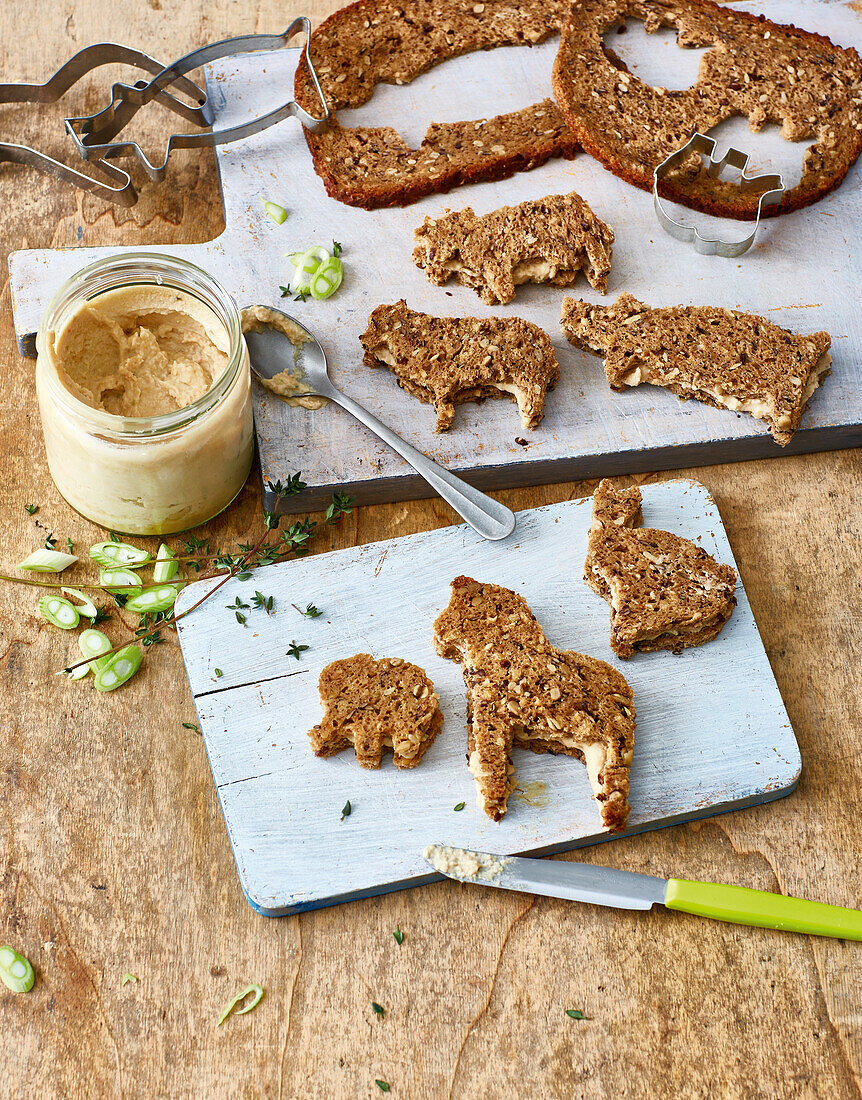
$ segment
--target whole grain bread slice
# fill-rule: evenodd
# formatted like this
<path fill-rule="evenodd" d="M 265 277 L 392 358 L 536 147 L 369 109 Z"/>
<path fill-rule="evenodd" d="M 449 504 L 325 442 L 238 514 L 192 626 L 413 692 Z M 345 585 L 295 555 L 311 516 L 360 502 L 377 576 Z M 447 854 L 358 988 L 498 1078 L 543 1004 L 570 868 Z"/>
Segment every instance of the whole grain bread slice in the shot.
<path fill-rule="evenodd" d="M 862 151 L 862 60 L 854 49 L 835 46 L 828 38 L 705 0 L 575 0 L 564 24 L 552 79 L 554 94 L 575 139 L 608 169 L 634 185 L 650 191 L 654 168 L 698 131 L 706 133 L 723 120 L 736 115 L 746 117 L 755 132 L 768 123 L 780 124 L 782 136 L 793 142 L 814 141 L 804 156 L 802 178 L 776 204 L 763 209 L 765 217 L 791 211 L 815 202 L 839 184 Z M 648 34 L 665 27 L 676 27 L 680 47 L 711 47 L 701 60 L 699 78 L 692 87 L 678 91 L 651 86 L 639 80 L 603 42 L 604 33 L 624 25 L 627 15 L 642 20 Z M 699 156 L 693 155 L 660 182 L 661 195 L 698 210 L 731 218 L 753 219 L 757 214 L 758 191 L 742 192 L 733 180 L 709 176 Z"/>
<path fill-rule="evenodd" d="M 529 107 L 489 119 L 431 124 L 419 148 L 413 149 L 390 127 L 345 127 L 336 119 L 321 133 L 304 132 L 316 170 L 331 198 L 368 209 L 409 204 L 430 193 L 444 192 L 463 183 L 497 180 L 540 165 L 555 156 L 573 157 L 576 148 L 558 107 L 549 97 Z M 462 54 L 502 46 L 537 44 L 558 32 L 569 0 L 491 0 L 469 3 L 458 0 L 411 0 L 410 5 L 393 0 L 358 0 L 331 15 L 311 35 L 310 50 L 327 102 L 333 112 L 367 103 L 377 83 L 406 84 L 439 63 Z M 311 113 L 320 108 L 307 66 L 302 59 L 295 75 L 295 99 Z"/>
<path fill-rule="evenodd" d="M 684 648 L 700 645 L 715 638 L 729 619 L 735 605 L 736 572 L 729 566 L 720 564 L 698 545 L 671 532 L 634 526 L 640 518 L 641 496 L 639 488 L 617 489 L 609 480 L 602 480 L 593 495 L 593 515 L 584 570 L 585 581 L 611 605 L 611 646 L 616 655 L 626 660 L 636 652 L 670 650 L 677 654 Z"/>
<path fill-rule="evenodd" d="M 322 721 L 308 733 L 316 756 L 329 757 L 352 745 L 358 762 L 363 768 L 375 769 L 380 767 L 384 751 L 392 750 L 395 767 L 410 768 L 417 766 L 439 731 L 443 720 L 433 683 L 420 667 L 398 658 L 374 659 L 366 652 L 330 663 L 322 670 L 319 680 L 319 693 L 325 712 Z"/>
<path fill-rule="evenodd" d="M 403 299 L 394 305 L 380 305 L 372 312 L 367 329 L 359 338 L 365 351 L 364 362 L 368 367 L 389 367 L 401 386 L 421 401 L 435 405 L 437 415 L 436 430 L 443 433 L 452 425 L 456 404 L 492 397 L 515 397 L 525 429 L 534 429 L 543 418 L 545 395 L 558 381 L 559 368 L 550 340 L 538 326 L 519 318 L 438 317 L 409 309 Z"/>
<path fill-rule="evenodd" d="M 513 207 L 507 205 L 478 218 L 470 207 L 448 212 L 436 219 L 428 217 L 414 233 L 413 259 L 432 283 L 442 287 L 453 275 L 461 284 L 473 288 L 488 305 L 509 303 L 514 297 L 516 285 L 527 282 L 570 286 L 582 270 L 590 285 L 604 293 L 611 264 L 613 232 L 578 194 L 572 193 L 523 202 Z"/>
<path fill-rule="evenodd" d="M 493 821 L 502 819 L 513 784 L 512 746 L 540 752 L 573 756 L 585 761 L 593 794 L 599 804 L 603 828 L 611 832 L 624 828 L 628 815 L 629 769 L 633 756 L 635 717 L 632 691 L 622 675 L 606 663 L 572 651 L 562 651 L 548 641 L 523 597 L 505 588 L 461 576 L 452 581 L 450 603 L 433 624 L 435 645 L 442 657 L 461 662 L 467 693 L 469 767 L 476 780 L 478 804 Z"/>
<path fill-rule="evenodd" d="M 563 302 L 561 324 L 567 339 L 578 347 L 604 357 L 604 367 L 611 388 L 620 391 L 646 382 L 664 387 L 683 399 L 693 398 L 716 407 L 747 413 L 766 422 L 776 442 L 784 447 L 792 438 L 809 398 L 830 370 L 830 336 L 823 331 L 799 336 L 756 315 L 710 306 L 678 306 L 653 309 L 624 293 L 610 307 L 596 306 L 567 297 Z"/>

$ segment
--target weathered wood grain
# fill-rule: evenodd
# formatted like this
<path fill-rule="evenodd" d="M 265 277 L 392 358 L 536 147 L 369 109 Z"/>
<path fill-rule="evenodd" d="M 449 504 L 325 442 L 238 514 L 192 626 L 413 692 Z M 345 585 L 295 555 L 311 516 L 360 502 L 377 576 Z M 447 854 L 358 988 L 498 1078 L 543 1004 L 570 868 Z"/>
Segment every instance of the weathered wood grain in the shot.
<path fill-rule="evenodd" d="M 70 690 L 53 678 L 67 643 L 38 622 L 20 589 L 0 588 L 0 793 L 2 938 L 27 952 L 39 969 L 39 984 L 27 998 L 0 992 L 0 1021 L 5 1045 L 0 1094 L 13 1100 L 95 1098 L 372 1098 L 378 1076 L 409 1100 L 606 1097 L 857 1098 L 862 1092 L 862 984 L 858 945 L 709 923 L 676 914 L 629 915 L 442 884 L 277 921 L 255 916 L 241 896 L 201 738 L 180 724 L 194 717 L 178 648 L 161 646 L 145 674 L 111 698 Z M 806 765 L 798 791 L 780 803 L 605 846 L 577 857 L 639 870 L 724 879 L 858 906 L 862 687 L 862 462 L 855 451 L 697 470 L 718 501 Z M 0 58 L 5 79 L 34 79 L 86 43 L 110 37 L 168 56 L 232 32 L 281 29 L 297 10 L 272 3 L 171 0 L 36 0 L 0 6 Z M 0 266 L 13 247 L 207 240 L 222 228 L 211 159 L 188 156 L 162 186 L 145 185 L 139 206 L 122 212 L 17 169 L 0 167 Z M 40 502 L 37 519 L 86 547 L 99 533 L 62 504 L 47 480 L 30 365 L 16 356 L 6 283 L 0 296 L 2 561 L 11 564 L 37 536 L 22 504 Z M 364 508 L 319 540 L 320 550 L 442 526 L 454 519 L 439 501 Z M 224 545 L 260 529 L 256 486 L 209 530 Z M 268 995 L 255 1012 L 214 1029 L 222 1004 L 249 980 L 261 980 Z M 584 495 L 593 484 L 581 483 L 504 493 L 506 502 L 519 509 Z M 3 108 L 0 123 L 11 141 L 26 134 L 20 115 Z M 119 988 L 126 970 L 139 974 L 140 983 Z M 565 1007 L 583 1008 L 588 1020 L 571 1021 Z M 372 1017 L 371 999 L 387 1007 L 383 1021 Z M 406 933 L 400 949 L 390 934 L 397 924 Z M 330 9 L 317 0 L 308 9 L 320 16 Z"/>

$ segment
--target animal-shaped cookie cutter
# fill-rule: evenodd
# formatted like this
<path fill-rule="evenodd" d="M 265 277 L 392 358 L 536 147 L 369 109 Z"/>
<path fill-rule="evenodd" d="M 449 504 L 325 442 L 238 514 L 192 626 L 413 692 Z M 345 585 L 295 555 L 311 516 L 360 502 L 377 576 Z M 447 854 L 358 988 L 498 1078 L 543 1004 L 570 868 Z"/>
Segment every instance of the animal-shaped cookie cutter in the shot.
<path fill-rule="evenodd" d="M 652 188 L 655 212 L 663 229 L 676 239 L 692 244 L 697 252 L 706 255 L 718 255 L 730 258 L 741 256 L 750 248 L 756 237 L 763 209 L 779 202 L 786 189 L 780 173 L 748 177 L 745 173 L 750 157 L 746 152 L 730 147 L 720 160 L 714 159 L 716 143 L 713 139 L 696 131 L 685 145 L 671 154 L 654 169 Z M 734 242 L 703 236 L 696 227 L 675 219 L 669 214 L 660 197 L 659 188 L 661 179 L 693 153 L 698 153 L 707 158 L 707 175 L 716 178 L 727 164 L 741 172 L 739 184 L 741 191 L 761 190 L 754 227 L 743 240 Z"/>
<path fill-rule="evenodd" d="M 153 75 L 163 72 L 164 68 L 161 62 L 137 50 L 115 43 L 96 43 L 82 49 L 57 70 L 45 84 L 9 83 L 0 84 L 0 104 L 25 103 L 55 103 L 79 81 L 95 69 L 108 64 L 121 64 L 133 66 Z M 31 146 L 0 142 L 0 161 L 22 164 L 52 175 L 111 202 L 131 207 L 138 199 L 129 173 L 101 161 L 95 167 L 104 177 L 104 181 L 83 173 Z M 168 93 L 166 84 L 160 88 L 156 97 L 160 103 L 193 123 L 198 120 L 200 107 L 185 102 Z M 189 97 L 195 105 L 207 102 L 205 92 L 185 76 L 181 76 L 170 84 Z M 136 86 L 143 87 L 147 84 L 142 81 Z"/>
<path fill-rule="evenodd" d="M 324 126 L 331 116 L 310 57 L 309 46 L 311 28 L 309 19 L 303 16 L 295 19 L 282 34 L 237 36 L 198 48 L 163 69 L 147 84 L 113 84 L 111 104 L 93 115 L 65 119 L 66 129 L 83 159 L 101 161 L 133 154 L 153 181 L 163 180 L 173 148 L 211 147 L 249 137 L 289 117 L 296 117 L 304 127 L 315 132 Z M 160 164 L 153 164 L 136 141 L 114 141 L 140 108 L 160 96 L 164 90 L 189 72 L 215 60 L 240 54 L 278 50 L 285 48 L 302 48 L 321 106 L 321 116 L 317 118 L 305 111 L 294 99 L 263 115 L 228 129 L 203 133 L 175 133 L 168 137 L 164 159 Z M 211 98 L 204 97 L 196 122 L 207 127 L 215 120 Z M 303 47 L 290 44 L 300 32 L 306 36 Z"/>

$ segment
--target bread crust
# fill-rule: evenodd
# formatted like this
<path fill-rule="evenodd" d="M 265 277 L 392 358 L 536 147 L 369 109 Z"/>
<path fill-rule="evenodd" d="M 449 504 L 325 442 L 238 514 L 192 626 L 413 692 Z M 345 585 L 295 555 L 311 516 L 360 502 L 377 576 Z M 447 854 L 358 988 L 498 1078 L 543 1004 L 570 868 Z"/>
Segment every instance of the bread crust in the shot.
<path fill-rule="evenodd" d="M 811 205 L 839 185 L 862 151 L 862 111 L 860 93 L 862 60 L 854 49 L 839 47 L 823 36 L 707 0 L 576 0 L 564 25 L 552 77 L 553 93 L 577 142 L 614 174 L 642 189 L 652 190 L 654 167 L 686 143 L 694 131 L 706 132 L 733 114 L 747 117 L 754 132 L 771 122 L 782 125 L 782 136 L 792 141 L 815 140 L 805 155 L 800 183 L 784 193 L 780 203 L 766 207 L 761 215 L 771 217 Z M 653 88 L 628 73 L 626 65 L 602 44 L 602 35 L 622 22 L 627 14 L 643 19 L 647 32 L 677 26 L 680 46 L 713 46 L 702 58 L 699 79 L 692 88 L 676 91 Z M 757 216 L 758 192 L 741 192 L 733 181 L 709 177 L 699 156 L 693 155 L 659 182 L 661 196 L 704 213 L 751 221 Z"/>
<path fill-rule="evenodd" d="M 418 150 L 410 148 L 392 127 L 345 127 L 335 118 L 322 133 L 304 132 L 315 168 L 331 198 L 367 209 L 407 205 L 431 193 L 446 192 L 460 184 L 498 180 L 541 165 L 554 156 L 572 157 L 577 147 L 556 104 L 549 97 L 532 106 L 490 119 L 431 124 Z M 312 57 L 331 112 L 366 103 L 377 83 L 407 83 L 441 62 L 466 53 L 508 45 L 534 45 L 559 32 L 567 0 L 498 0 L 469 4 L 456 0 L 411 0 L 409 8 L 391 0 L 357 0 L 331 15 L 311 35 Z M 296 70 L 295 97 L 312 114 L 320 108 L 304 57 Z"/>

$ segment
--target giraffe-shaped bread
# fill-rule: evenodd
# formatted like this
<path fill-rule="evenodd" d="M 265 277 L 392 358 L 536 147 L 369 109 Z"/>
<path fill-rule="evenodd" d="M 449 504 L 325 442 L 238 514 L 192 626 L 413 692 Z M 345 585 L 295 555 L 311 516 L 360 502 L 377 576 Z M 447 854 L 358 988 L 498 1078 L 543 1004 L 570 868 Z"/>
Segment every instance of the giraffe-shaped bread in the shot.
<path fill-rule="evenodd" d="M 641 494 L 638 488 L 617 489 L 607 480 L 601 481 L 593 496 L 593 517 L 585 566 L 585 580 L 611 607 L 611 647 L 618 657 L 628 658 L 638 651 L 671 650 L 678 654 L 683 648 L 702 644 L 716 637 L 735 608 L 736 572 L 729 566 L 717 563 L 707 552 L 687 539 L 666 531 L 634 526 L 640 516 Z"/>
<path fill-rule="evenodd" d="M 434 625 L 435 647 L 443 657 L 460 662 L 467 690 L 469 766 L 476 780 L 479 805 L 493 820 L 500 820 L 506 811 L 508 797 L 513 787 L 512 745 L 543 753 L 558 753 L 578 757 L 585 762 L 595 798 L 599 802 L 603 827 L 610 832 L 623 829 L 628 815 L 629 769 L 633 753 L 635 718 L 632 691 L 623 676 L 605 662 L 551 645 L 522 596 L 505 588 L 461 576 L 452 581 L 450 604 L 438 617 Z"/>
<path fill-rule="evenodd" d="M 443 721 L 433 683 L 418 666 L 397 658 L 374 659 L 368 654 L 363 653 L 328 664 L 321 672 L 318 687 L 325 713 L 322 721 L 308 733 L 316 756 L 329 757 L 353 744 L 357 760 L 363 768 L 379 769 L 385 749 L 392 750 L 395 767 L 412 768 L 418 764 L 438 733 Z"/>

